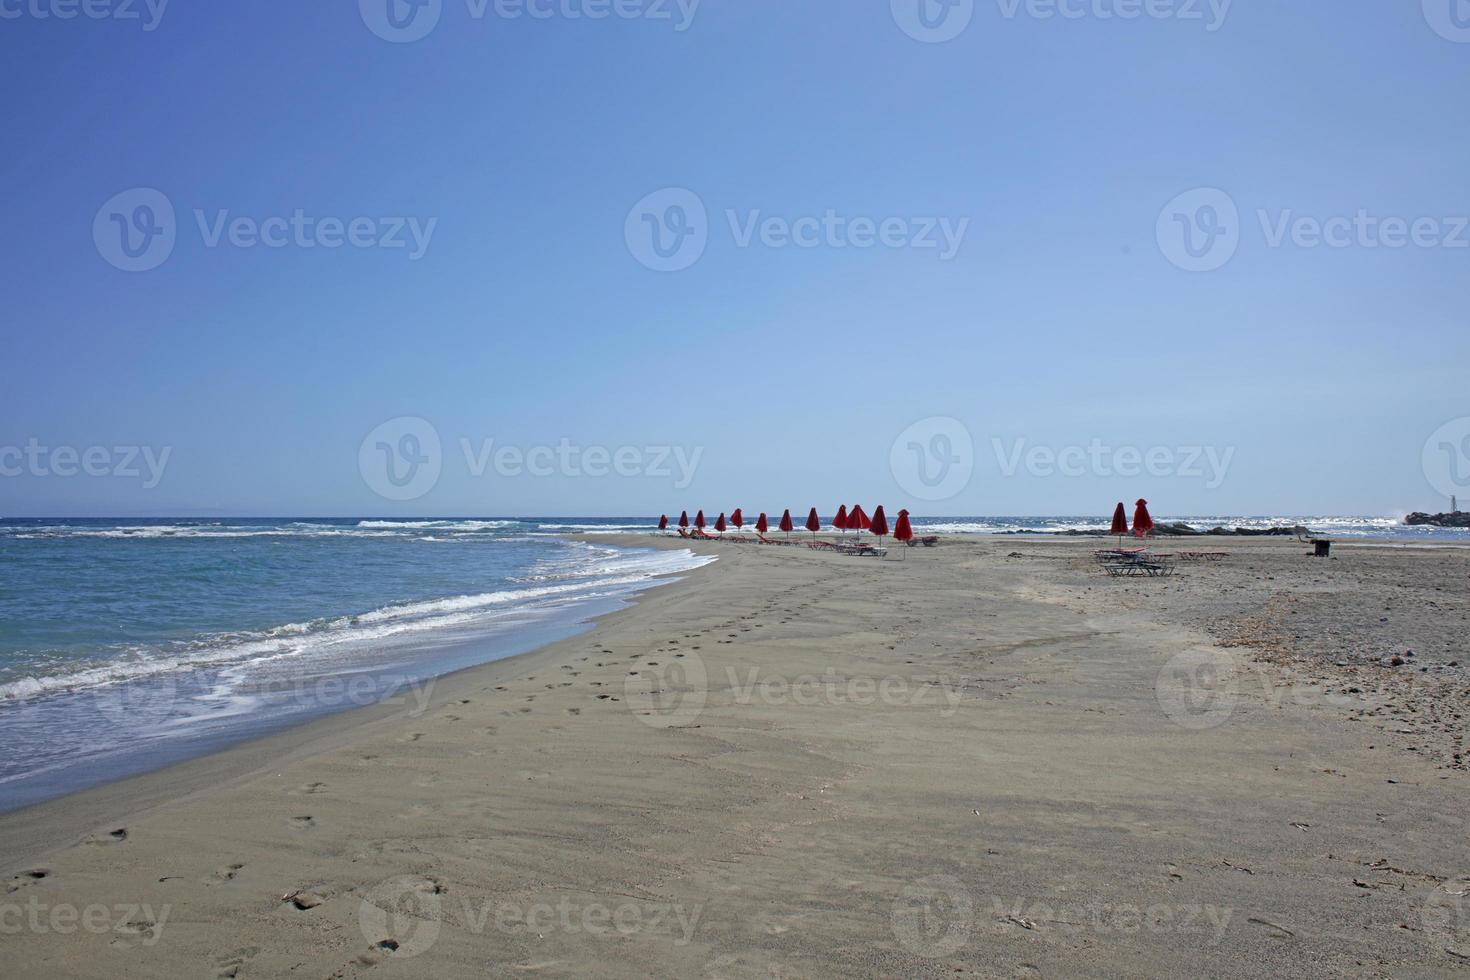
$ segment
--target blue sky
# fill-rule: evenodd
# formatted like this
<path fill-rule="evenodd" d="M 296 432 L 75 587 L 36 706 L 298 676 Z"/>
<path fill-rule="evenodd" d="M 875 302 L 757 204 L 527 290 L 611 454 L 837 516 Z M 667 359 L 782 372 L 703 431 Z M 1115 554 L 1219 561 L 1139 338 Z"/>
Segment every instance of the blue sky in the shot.
<path fill-rule="evenodd" d="M 384 38 L 388 0 L 230 4 L 93 0 L 92 11 L 137 16 L 56 18 L 66 0 L 0 0 L 0 74 L 6 98 L 5 383 L 0 389 L 0 515 L 626 514 L 880 502 L 926 515 L 1100 513 L 1142 494 L 1159 514 L 1392 513 L 1441 508 L 1447 476 L 1422 459 L 1427 442 L 1464 449 L 1449 482 L 1470 488 L 1467 384 L 1470 181 L 1470 4 L 1333 2 L 1215 4 L 1202 0 L 1065 0 L 1066 18 L 1042 1 L 983 0 L 928 19 L 954 38 L 930 44 L 909 0 L 842 3 L 537 0 L 538 18 L 511 1 L 442 0 L 432 30 L 409 44 Z M 659 272 L 638 228 L 674 228 L 670 202 L 692 201 L 701 251 Z M 173 246 L 155 268 L 126 272 L 122 233 Z M 176 215 L 164 237 L 136 212 L 139 187 L 159 193 Z M 255 244 L 298 213 L 311 230 Z M 1201 272 L 1168 231 L 1206 249 Z M 597 450 L 622 454 L 624 476 L 598 465 Z M 324 246 L 338 237 L 357 219 L 361 245 Z M 1333 223 L 1336 246 L 1318 242 L 1311 221 Z M 1419 240 L 1388 248 L 1397 220 Z M 408 487 L 381 480 L 390 460 Z"/>

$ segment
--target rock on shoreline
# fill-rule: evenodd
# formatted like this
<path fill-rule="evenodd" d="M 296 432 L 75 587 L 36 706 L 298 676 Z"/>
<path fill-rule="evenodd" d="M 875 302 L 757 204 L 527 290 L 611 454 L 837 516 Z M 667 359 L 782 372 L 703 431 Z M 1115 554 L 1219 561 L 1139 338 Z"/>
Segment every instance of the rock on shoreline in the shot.
<path fill-rule="evenodd" d="M 1206 530 L 1200 530 L 1181 522 L 1156 525 L 1152 533 L 1155 537 L 1218 536 L 1266 537 L 1292 537 L 1310 534 L 1306 527 L 1298 525 L 1255 529 L 1238 527 L 1231 528 L 1220 526 Z M 1022 529 L 1002 533 L 1016 535 L 1032 535 L 1051 534 L 1065 536 L 1092 537 L 1114 537 L 1108 531 L 1101 529 L 1084 530 L 1074 529 L 1054 531 Z"/>
<path fill-rule="evenodd" d="M 1432 515 L 1422 512 L 1416 512 L 1408 515 L 1405 519 L 1405 523 L 1409 525 L 1424 525 L 1442 527 L 1457 527 L 1470 528 L 1470 513 L 1443 513 Z"/>

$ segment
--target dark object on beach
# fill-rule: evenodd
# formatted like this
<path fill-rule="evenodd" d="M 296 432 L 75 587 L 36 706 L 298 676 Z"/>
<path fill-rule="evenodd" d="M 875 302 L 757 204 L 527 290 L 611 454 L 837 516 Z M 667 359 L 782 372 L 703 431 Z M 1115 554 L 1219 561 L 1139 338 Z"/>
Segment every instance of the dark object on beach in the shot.
<path fill-rule="evenodd" d="M 1416 512 L 1408 515 L 1405 519 L 1405 523 L 1412 526 L 1424 525 L 1442 527 L 1457 527 L 1470 528 L 1470 512 L 1463 513 L 1457 512 L 1431 515 L 1423 512 Z"/>
<path fill-rule="evenodd" d="M 785 509 L 779 525 L 780 530 L 788 534 L 794 529 L 794 526 L 789 509 Z"/>
<path fill-rule="evenodd" d="M 1325 539 L 1316 539 L 1313 541 L 1314 549 L 1314 557 L 1323 558 L 1329 558 L 1332 544 L 1331 540 Z"/>
<path fill-rule="evenodd" d="M 689 526 L 689 519 L 686 511 L 682 511 L 679 519 L 678 526 L 683 529 L 687 529 Z"/>
<path fill-rule="evenodd" d="M 668 519 L 667 515 L 662 515 L 659 522 L 658 527 L 658 531 L 665 531 L 668 527 Z"/>
<path fill-rule="evenodd" d="M 764 512 L 760 512 L 756 526 L 756 530 L 759 535 L 763 535 L 768 532 L 769 526 L 767 516 Z"/>

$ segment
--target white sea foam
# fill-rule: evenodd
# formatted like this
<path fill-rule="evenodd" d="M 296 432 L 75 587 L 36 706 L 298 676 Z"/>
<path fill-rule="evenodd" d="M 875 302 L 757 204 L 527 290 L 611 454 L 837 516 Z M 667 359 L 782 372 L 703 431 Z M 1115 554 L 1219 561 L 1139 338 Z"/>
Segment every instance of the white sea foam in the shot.
<path fill-rule="evenodd" d="M 318 655 L 327 651 L 371 643 L 406 634 L 473 626 L 479 622 L 544 607 L 617 595 L 658 576 L 690 570 L 714 560 L 685 551 L 645 553 L 600 549 L 594 554 L 582 556 L 571 541 L 568 549 L 579 566 L 561 583 L 390 605 L 355 615 L 274 626 L 268 630 L 222 634 L 167 648 L 133 649 L 120 658 L 59 674 L 24 677 L 0 685 L 0 702 L 90 688 L 153 677 L 175 671 Z M 581 563 L 588 557 L 597 559 L 594 568 Z"/>

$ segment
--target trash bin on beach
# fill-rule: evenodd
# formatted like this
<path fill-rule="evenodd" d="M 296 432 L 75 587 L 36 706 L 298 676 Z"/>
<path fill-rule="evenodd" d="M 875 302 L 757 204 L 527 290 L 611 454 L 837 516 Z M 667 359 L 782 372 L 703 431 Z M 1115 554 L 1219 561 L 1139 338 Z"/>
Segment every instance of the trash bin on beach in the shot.
<path fill-rule="evenodd" d="M 1325 558 L 1330 557 L 1331 541 L 1326 539 L 1314 539 L 1314 557 Z"/>

